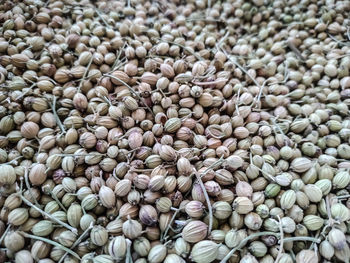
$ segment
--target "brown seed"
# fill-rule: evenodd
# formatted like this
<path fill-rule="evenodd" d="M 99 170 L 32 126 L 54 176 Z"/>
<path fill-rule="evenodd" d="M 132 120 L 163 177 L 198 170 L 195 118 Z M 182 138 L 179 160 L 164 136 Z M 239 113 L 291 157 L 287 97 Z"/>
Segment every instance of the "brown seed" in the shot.
<path fill-rule="evenodd" d="M 129 218 L 128 220 L 123 223 L 123 225 L 122 229 L 123 233 L 127 238 L 134 239 L 140 236 L 142 231 L 142 225 L 137 221 Z"/>
<path fill-rule="evenodd" d="M 234 201 L 232 205 L 233 209 L 239 214 L 247 214 L 253 210 L 254 208 L 254 206 L 251 200 L 246 197 L 237 197 Z"/>
<path fill-rule="evenodd" d="M 81 93 L 76 93 L 73 98 L 73 104 L 75 108 L 81 111 L 85 111 L 88 106 L 88 101 L 86 97 L 86 96 Z"/>
<path fill-rule="evenodd" d="M 127 179 L 122 179 L 124 180 L 121 180 L 116 184 L 115 189 L 114 191 L 117 197 L 123 197 L 127 195 L 130 192 L 131 188 L 131 181 Z"/>
<path fill-rule="evenodd" d="M 111 208 L 115 206 L 116 200 L 115 195 L 112 189 L 106 186 L 102 186 L 100 189 L 99 194 L 99 198 L 103 206 L 104 206 L 107 208 Z"/>
<path fill-rule="evenodd" d="M 41 185 L 45 181 L 47 177 L 46 172 L 46 166 L 43 164 L 36 163 L 38 164 L 34 164 L 34 165 L 30 170 L 29 174 L 29 178 L 30 182 L 34 185 Z"/>
<path fill-rule="evenodd" d="M 195 220 L 190 222 L 183 228 L 182 232 L 182 236 L 184 239 L 186 241 L 190 243 L 196 243 L 202 240 L 206 237 L 207 233 L 207 230 L 208 226 L 204 223 L 201 221 Z"/>
<path fill-rule="evenodd" d="M 204 208 L 203 204 L 199 201 L 190 201 L 190 202 L 186 204 L 185 209 L 186 212 L 190 217 L 197 218 L 201 217 L 203 213 L 203 208 Z"/>
<path fill-rule="evenodd" d="M 89 148 L 93 148 L 96 144 L 97 140 L 95 135 L 89 132 L 86 132 L 82 134 L 79 139 L 79 144 L 83 147 L 89 149 Z"/>
<path fill-rule="evenodd" d="M 90 233 L 91 242 L 95 245 L 100 246 L 102 246 L 106 244 L 108 240 L 108 233 L 106 229 L 103 227 L 98 225 L 93 227 Z"/>
<path fill-rule="evenodd" d="M 141 147 L 143 142 L 143 137 L 141 133 L 137 132 L 131 132 L 128 138 L 129 147 L 132 149 L 135 149 Z"/>
<path fill-rule="evenodd" d="M 28 139 L 30 139 L 35 138 L 35 137 L 38 133 L 39 132 L 39 128 L 38 124 L 35 123 L 30 121 L 31 122 L 24 122 L 21 127 L 21 132 L 22 136 Z"/>
<path fill-rule="evenodd" d="M 144 205 L 140 207 L 139 215 L 140 221 L 144 224 L 148 226 L 152 226 L 156 224 L 158 220 L 157 212 L 155 208 L 153 206 L 149 205 Z"/>

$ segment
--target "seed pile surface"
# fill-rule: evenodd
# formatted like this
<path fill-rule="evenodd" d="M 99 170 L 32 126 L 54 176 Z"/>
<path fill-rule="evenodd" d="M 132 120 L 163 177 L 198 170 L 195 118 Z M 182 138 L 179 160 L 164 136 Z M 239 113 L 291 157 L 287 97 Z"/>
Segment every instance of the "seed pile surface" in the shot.
<path fill-rule="evenodd" d="M 349 262 L 350 254 L 350 120 L 349 115 L 350 93 L 350 2 L 330 0 L 262 0 L 242 1 L 166 0 L 96 1 L 34 0 L 14 1 L 4 0 L 0 7 L 0 262 L 31 263 L 111 263 L 115 262 L 138 263 L 226 262 L 235 263 L 286 263 Z"/>

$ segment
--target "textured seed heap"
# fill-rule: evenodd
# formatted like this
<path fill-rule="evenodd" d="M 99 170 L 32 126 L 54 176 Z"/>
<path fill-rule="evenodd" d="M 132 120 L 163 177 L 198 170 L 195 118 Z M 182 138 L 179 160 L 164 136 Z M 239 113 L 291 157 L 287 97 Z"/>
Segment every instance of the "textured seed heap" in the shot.
<path fill-rule="evenodd" d="M 221 1 L 187 0 L 76 1 L 56 0 L 4 0 L 0 5 L 0 262 L 31 263 L 111 263 L 115 262 L 138 263 L 228 262 L 233 263 L 287 263 L 350 262 L 350 114 L 350 2 L 331 0 L 225 0 Z"/>

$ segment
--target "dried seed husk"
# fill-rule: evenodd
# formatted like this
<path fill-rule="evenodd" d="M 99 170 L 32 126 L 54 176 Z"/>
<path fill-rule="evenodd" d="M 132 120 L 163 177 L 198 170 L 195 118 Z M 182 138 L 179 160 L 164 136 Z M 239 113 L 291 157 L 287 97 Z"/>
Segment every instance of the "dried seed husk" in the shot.
<path fill-rule="evenodd" d="M 296 194 L 296 201 L 297 203 L 301 208 L 306 209 L 309 207 L 310 201 L 306 194 L 305 193 L 301 191 L 297 191 Z"/>
<path fill-rule="evenodd" d="M 266 218 L 269 214 L 269 208 L 268 206 L 264 204 L 261 204 L 257 206 L 256 209 L 256 213 L 262 218 Z"/>
<path fill-rule="evenodd" d="M 233 229 L 229 231 L 228 231 L 225 236 L 225 243 L 227 247 L 232 248 L 238 246 L 241 241 L 245 238 L 247 237 L 247 235 L 246 231 L 242 229 L 238 230 Z"/>
<path fill-rule="evenodd" d="M 325 259 L 329 260 L 333 257 L 335 252 L 334 249 L 334 248 L 328 240 L 325 240 L 321 242 L 319 246 L 319 250 L 322 257 L 327 258 Z"/>
<path fill-rule="evenodd" d="M 140 236 L 142 231 L 142 226 L 138 221 L 130 219 L 129 219 L 123 223 L 122 229 L 123 233 L 127 238 L 134 239 Z"/>
<path fill-rule="evenodd" d="M 251 197 L 253 193 L 253 189 L 249 183 L 248 182 L 240 181 L 236 184 L 236 188 L 235 188 L 237 196 L 246 197 Z"/>
<path fill-rule="evenodd" d="M 261 225 L 262 225 L 263 221 L 260 216 L 257 213 L 251 212 L 247 214 L 244 219 L 244 223 L 248 228 L 252 230 L 256 230 L 260 229 Z"/>
<path fill-rule="evenodd" d="M 114 261 L 112 257 L 112 256 L 104 254 L 96 256 L 92 259 L 92 261 L 94 263 L 113 263 Z"/>
<path fill-rule="evenodd" d="M 118 235 L 122 233 L 123 220 L 119 218 L 118 218 L 114 220 L 109 222 L 106 226 L 106 230 L 107 230 L 109 234 L 114 235 Z"/>
<path fill-rule="evenodd" d="M 332 181 L 333 187 L 336 189 L 342 189 L 348 186 L 350 182 L 350 176 L 348 171 L 339 171 L 334 177 Z"/>
<path fill-rule="evenodd" d="M 310 201 L 313 202 L 317 203 L 322 199 L 323 193 L 322 195 L 322 190 L 317 186 L 313 184 L 309 184 L 304 186 L 303 191 L 307 196 Z"/>
<path fill-rule="evenodd" d="M 219 202 L 215 202 L 212 206 L 213 211 L 213 215 L 218 219 L 226 219 L 231 216 L 232 210 L 231 205 L 227 202 L 221 201 L 217 201 Z"/>
<path fill-rule="evenodd" d="M 215 181 L 219 183 L 220 185 L 224 186 L 233 184 L 234 180 L 233 179 L 233 175 L 228 171 L 224 169 L 220 169 L 220 170 L 215 171 Z M 238 189 L 238 191 L 242 196 L 246 193 L 243 191 L 249 191 L 249 189 L 247 190 L 243 190 L 243 188 L 241 192 Z M 237 185 L 236 187 L 236 193 L 237 191 Z M 240 190 L 243 187 L 239 187 Z M 237 194 L 238 196 L 238 193 Z"/>
<path fill-rule="evenodd" d="M 194 200 L 195 201 L 191 201 L 186 204 L 185 209 L 186 213 L 191 217 L 196 218 L 201 217 L 203 213 L 203 209 L 204 207 L 202 203 L 200 201 Z"/>
<path fill-rule="evenodd" d="M 236 199 L 235 197 L 233 204 L 232 202 L 232 207 L 234 211 L 235 211 L 239 214 L 247 214 L 253 210 L 254 208 L 254 206 L 252 202 L 249 198 L 245 197 L 237 197 Z"/>
<path fill-rule="evenodd" d="M 90 210 L 94 209 L 97 205 L 98 203 L 98 199 L 94 194 L 90 194 L 85 197 L 84 198 L 81 203 L 81 208 L 87 211 Z"/>
<path fill-rule="evenodd" d="M 56 154 L 52 154 L 54 155 L 50 155 L 46 160 L 46 165 L 50 170 L 54 170 L 58 169 L 61 165 L 62 159 L 62 157 Z"/>
<path fill-rule="evenodd" d="M 94 225 L 96 221 L 94 217 L 95 216 L 93 216 L 89 214 L 85 214 L 81 217 L 80 222 L 80 227 L 83 231 L 87 230 L 90 226 L 90 225 Z M 108 229 L 107 230 L 108 232 Z"/>
<path fill-rule="evenodd" d="M 311 167 L 302 177 L 303 182 L 306 184 L 312 184 L 316 182 L 317 178 L 317 171 L 315 167 Z"/>
<path fill-rule="evenodd" d="M 250 243 L 249 248 L 248 248 L 250 252 L 254 256 L 259 258 L 265 256 L 267 252 L 267 248 L 265 244 L 263 242 L 259 241 L 252 241 L 254 242 Z"/>
<path fill-rule="evenodd" d="M 291 163 L 290 167 L 294 172 L 301 173 L 308 171 L 313 165 L 313 162 L 308 159 L 304 157 L 297 157 L 299 158 L 295 158 Z"/>
<path fill-rule="evenodd" d="M 19 227 L 19 230 L 22 231 L 27 232 L 31 231 L 32 227 L 38 222 L 40 221 L 38 219 L 30 218 L 26 221 L 26 222 Z"/>
<path fill-rule="evenodd" d="M 42 241 L 35 241 L 32 246 L 31 249 L 31 254 L 34 259 L 40 259 L 44 258 L 50 253 L 51 249 L 51 245 Z"/>
<path fill-rule="evenodd" d="M 167 250 L 164 244 L 158 244 L 151 248 L 147 257 L 148 262 L 153 263 L 158 263 L 163 262 L 167 254 Z"/>
<path fill-rule="evenodd" d="M 24 122 L 21 127 L 21 134 L 24 138 L 31 139 L 36 137 L 39 131 L 39 125 L 35 123 L 30 121 L 31 122 Z"/>
<path fill-rule="evenodd" d="M 204 240 L 199 242 L 194 245 L 191 251 L 191 258 L 194 262 L 199 263 L 209 263 L 214 261 L 218 255 L 218 249 L 219 245 L 212 241 L 206 240 Z"/>
<path fill-rule="evenodd" d="M 119 217 L 120 217 L 125 220 L 129 217 L 132 218 L 136 218 L 138 215 L 139 210 L 138 206 L 132 206 L 131 204 L 127 203 L 126 203 L 122 205 L 119 211 Z"/>
<path fill-rule="evenodd" d="M 179 173 L 179 175 L 190 175 L 192 172 L 192 167 L 188 159 L 182 157 L 178 159 L 177 164 L 177 169 Z"/>
<path fill-rule="evenodd" d="M 164 260 L 164 263 L 185 263 L 186 261 L 179 256 L 175 254 L 168 254 Z"/>
<path fill-rule="evenodd" d="M 83 214 L 82 208 L 79 204 L 75 203 L 71 204 L 67 211 L 67 217 L 68 223 L 72 226 L 76 228 L 79 227 L 81 218 L 82 218 Z"/>
<path fill-rule="evenodd" d="M 311 231 L 315 231 L 323 227 L 324 223 L 324 219 L 321 218 L 321 217 L 314 215 L 308 215 L 303 218 L 303 223 L 307 228 L 307 229 Z"/>
<path fill-rule="evenodd" d="M 167 145 L 161 145 L 159 152 L 159 156 L 165 161 L 172 161 L 176 160 L 177 155 L 176 152 L 171 146 Z"/>
<path fill-rule="evenodd" d="M 13 193 L 8 196 L 4 202 L 3 207 L 3 208 L 7 208 L 8 210 L 12 210 L 19 207 L 22 203 L 22 199 L 21 199 L 19 194 L 17 193 Z"/>
<path fill-rule="evenodd" d="M 152 177 L 149 182 L 148 185 L 149 190 L 153 191 L 151 192 L 156 192 L 162 189 L 164 185 L 165 181 L 165 177 L 162 175 L 157 175 L 153 177 Z"/>
<path fill-rule="evenodd" d="M 278 232 L 279 230 L 279 222 L 276 220 L 272 218 L 267 218 L 264 222 L 264 229 L 266 229 L 268 231 Z"/>
<path fill-rule="evenodd" d="M 186 258 L 189 253 L 191 248 L 189 243 L 184 240 L 185 239 L 181 238 L 182 237 L 176 239 L 174 246 L 176 254 L 180 256 Z"/>
<path fill-rule="evenodd" d="M 243 166 L 243 160 L 240 156 L 236 155 L 232 155 L 225 159 L 223 164 L 224 166 L 225 167 L 230 170 L 235 170 Z"/>
<path fill-rule="evenodd" d="M 295 231 L 296 227 L 296 225 L 294 221 L 291 217 L 287 217 L 287 216 L 281 219 L 282 228 L 285 233 L 293 233 Z"/>
<path fill-rule="evenodd" d="M 220 230 L 212 230 L 208 238 L 213 241 L 217 243 L 222 243 L 224 241 L 226 233 L 224 232 L 226 231 Z"/>
<path fill-rule="evenodd" d="M 323 179 L 319 180 L 314 184 L 321 189 L 323 196 L 324 196 L 330 193 L 330 192 L 332 188 L 332 182 L 328 179 Z"/>
<path fill-rule="evenodd" d="M 127 179 L 122 179 L 124 180 L 121 180 L 116 184 L 114 192 L 115 193 L 117 197 L 121 197 L 125 196 L 130 192 L 131 188 L 131 181 Z"/>
<path fill-rule="evenodd" d="M 4 116 L 6 117 L 2 117 L 0 121 L 0 131 L 1 133 L 6 135 L 7 134 L 14 129 L 14 122 L 12 117 L 10 116 Z"/>
<path fill-rule="evenodd" d="M 54 229 L 54 227 L 51 221 L 47 220 L 43 220 L 34 225 L 32 229 L 32 233 L 37 236 L 48 236 Z"/>
<path fill-rule="evenodd" d="M 141 133 L 135 131 L 135 132 L 130 133 L 130 135 L 128 137 L 129 147 L 132 149 L 136 149 L 142 146 L 143 141 L 143 137 Z"/>
<path fill-rule="evenodd" d="M 68 230 L 67 230 L 60 233 L 57 238 L 57 241 L 61 244 L 66 247 L 71 247 L 77 239 L 77 235 L 72 232 Z"/>
<path fill-rule="evenodd" d="M 267 185 L 264 192 L 266 196 L 266 197 L 271 198 L 276 197 L 279 193 L 281 189 L 280 185 L 276 184 L 272 184 L 274 183 Z"/>
<path fill-rule="evenodd" d="M 115 237 L 109 242 L 108 247 L 108 252 L 111 257 L 112 255 L 112 258 L 118 261 L 122 260 L 125 256 L 127 251 L 127 244 L 126 240 L 124 236 L 118 236 L 116 237 Z"/>
<path fill-rule="evenodd" d="M 139 218 L 142 223 L 148 226 L 152 226 L 156 224 L 158 220 L 158 217 L 156 209 L 153 206 L 149 205 L 142 205 L 139 211 Z"/>
<path fill-rule="evenodd" d="M 281 197 L 280 204 L 282 209 L 289 209 L 295 204 L 296 198 L 296 194 L 294 190 L 288 190 L 284 192 Z"/>
<path fill-rule="evenodd" d="M 177 118 L 171 118 L 169 119 L 168 119 L 164 125 L 164 131 L 170 133 L 175 133 L 181 126 L 181 119 Z"/>
<path fill-rule="evenodd" d="M 319 262 L 318 254 L 314 251 L 312 250 L 301 250 L 296 256 L 296 262 L 299 263 L 315 263 Z"/>
<path fill-rule="evenodd" d="M 47 177 L 46 172 L 46 166 L 43 164 L 37 163 L 33 165 L 29 173 L 29 178 L 30 182 L 34 185 L 41 185 L 45 181 Z"/>
<path fill-rule="evenodd" d="M 116 199 L 115 195 L 112 189 L 106 186 L 102 186 L 100 189 L 99 194 L 99 199 L 103 206 L 107 208 L 111 208 L 115 206 L 116 200 Z"/>
<path fill-rule="evenodd" d="M 12 231 L 8 233 L 7 234 L 4 239 L 4 244 L 6 248 L 14 252 L 18 251 L 24 248 L 25 242 L 25 240 L 23 236 L 17 231 Z"/>
<path fill-rule="evenodd" d="M 8 216 L 8 220 L 7 218 L 8 223 L 9 223 L 15 226 L 19 226 L 23 224 L 27 221 L 29 216 L 28 209 L 19 207 L 21 208 L 16 208 L 9 213 Z"/>
<path fill-rule="evenodd" d="M 200 221 L 196 220 L 190 222 L 183 228 L 182 232 L 182 236 L 184 240 L 190 243 L 195 243 L 200 241 L 204 239 L 207 235 L 208 226 L 204 223 Z"/>
<path fill-rule="evenodd" d="M 350 212 L 348 208 L 349 207 L 347 207 L 341 203 L 334 203 L 336 204 L 332 204 L 331 207 L 330 211 L 332 216 L 334 219 L 339 221 L 342 222 L 349 220 L 350 216 Z"/>
<path fill-rule="evenodd" d="M 172 200 L 171 202 L 170 198 L 166 197 L 161 197 L 156 203 L 156 207 L 158 211 L 162 213 L 166 213 L 169 212 L 172 206 Z"/>
<path fill-rule="evenodd" d="M 5 185 L 10 185 L 14 184 L 16 180 L 16 176 L 15 169 L 10 165 L 5 164 L 1 164 L 0 167 L 0 184 Z"/>
<path fill-rule="evenodd" d="M 295 222 L 299 223 L 303 220 L 304 214 L 303 209 L 301 209 L 298 205 L 294 205 L 288 212 L 288 216 L 292 218 Z"/>
<path fill-rule="evenodd" d="M 156 154 L 148 156 L 145 160 L 145 163 L 148 168 L 155 168 L 163 163 L 163 161 L 159 155 Z"/>
<path fill-rule="evenodd" d="M 17 253 L 15 255 L 15 262 L 18 263 L 33 263 L 34 261 L 34 260 L 30 252 L 31 251 L 25 250 L 19 250 L 21 251 L 17 251 Z"/>
<path fill-rule="evenodd" d="M 62 159 L 62 161 L 61 166 L 64 171 L 69 174 L 73 173 L 75 167 L 74 158 L 71 156 L 67 156 Z"/>
<path fill-rule="evenodd" d="M 75 193 L 75 192 L 77 188 L 76 182 L 74 181 L 75 180 L 69 177 L 65 177 L 66 178 L 63 178 L 62 182 L 63 190 L 64 188 L 65 192 L 70 193 Z"/>
<path fill-rule="evenodd" d="M 219 195 L 221 191 L 221 187 L 220 186 L 217 182 L 213 181 L 208 181 L 204 183 L 205 189 L 209 196 L 215 196 L 215 197 Z"/>
<path fill-rule="evenodd" d="M 108 233 L 106 229 L 103 227 L 98 225 L 93 227 L 90 233 L 91 242 L 96 245 L 98 246 L 102 246 L 106 244 L 108 240 Z"/>
<path fill-rule="evenodd" d="M 341 230 L 334 228 L 328 233 L 328 238 L 329 242 L 336 250 L 340 250 L 344 249 L 347 244 L 346 241 L 346 237 L 344 233 Z"/>
<path fill-rule="evenodd" d="M 151 250 L 151 244 L 148 239 L 147 239 L 144 237 L 139 237 L 133 241 L 133 248 L 137 254 L 141 256 L 142 257 L 144 257 L 148 255 L 150 250 Z"/>

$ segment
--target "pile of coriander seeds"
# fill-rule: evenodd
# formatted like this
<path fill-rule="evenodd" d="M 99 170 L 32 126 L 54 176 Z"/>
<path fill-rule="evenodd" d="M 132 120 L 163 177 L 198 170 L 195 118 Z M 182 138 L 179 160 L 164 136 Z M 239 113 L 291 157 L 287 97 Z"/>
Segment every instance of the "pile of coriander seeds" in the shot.
<path fill-rule="evenodd" d="M 129 0 L 125 1 L 113 0 L 5 0 L 0 3 L 0 262 L 29 263 L 186 263 L 285 263 L 350 262 L 350 2 L 333 0 Z"/>

